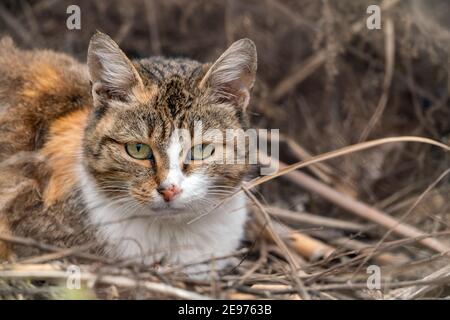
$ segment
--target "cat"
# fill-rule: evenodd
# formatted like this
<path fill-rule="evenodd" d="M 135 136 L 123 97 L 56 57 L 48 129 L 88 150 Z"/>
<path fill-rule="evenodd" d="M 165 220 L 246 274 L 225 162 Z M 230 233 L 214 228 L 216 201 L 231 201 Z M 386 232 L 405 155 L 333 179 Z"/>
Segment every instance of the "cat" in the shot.
<path fill-rule="evenodd" d="M 21 51 L 8 37 L 0 42 L 0 229 L 3 234 L 34 238 L 45 243 L 61 247 L 71 247 L 89 244 L 94 252 L 114 258 L 153 265 L 163 262 L 173 265 L 190 264 L 228 255 L 238 248 L 243 238 L 247 212 L 245 196 L 239 193 L 225 200 L 238 189 L 250 169 L 247 163 L 223 164 L 206 159 L 219 152 L 224 143 L 216 141 L 186 143 L 178 130 L 193 132 L 197 122 L 206 130 L 246 129 L 249 125 L 246 111 L 257 70 L 257 55 L 254 43 L 248 39 L 237 40 L 213 63 L 204 63 L 182 58 L 154 57 L 131 61 L 107 34 L 98 32 L 91 37 L 86 66 L 64 54 L 46 50 Z M 34 252 L 29 248 L 0 241 L 0 257 L 7 258 L 13 254 L 28 255 Z M 215 269 L 223 269 L 228 259 L 217 259 L 214 263 L 193 265 L 190 270 L 193 274 L 204 272 L 213 264 Z"/>

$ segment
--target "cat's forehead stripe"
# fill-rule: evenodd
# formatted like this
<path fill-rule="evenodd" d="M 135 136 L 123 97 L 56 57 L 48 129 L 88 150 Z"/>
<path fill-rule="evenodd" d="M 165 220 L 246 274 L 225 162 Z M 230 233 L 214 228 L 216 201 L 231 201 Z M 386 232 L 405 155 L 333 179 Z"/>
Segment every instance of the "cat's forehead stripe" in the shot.
<path fill-rule="evenodd" d="M 179 76 L 187 80 L 191 80 L 195 78 L 200 73 L 197 71 L 202 69 L 202 64 L 196 61 L 191 60 L 187 59 L 167 59 L 159 57 L 155 57 L 151 58 L 145 59 L 139 61 L 139 65 L 138 69 L 143 77 L 147 76 L 154 80 L 156 80 L 159 84 L 165 81 L 165 80 L 174 76 Z"/>

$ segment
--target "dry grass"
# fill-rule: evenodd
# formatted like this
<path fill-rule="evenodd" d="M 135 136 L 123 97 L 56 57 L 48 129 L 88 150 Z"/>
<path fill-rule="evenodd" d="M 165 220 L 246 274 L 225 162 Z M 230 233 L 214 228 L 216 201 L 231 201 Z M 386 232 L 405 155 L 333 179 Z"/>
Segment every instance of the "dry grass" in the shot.
<path fill-rule="evenodd" d="M 89 38 L 96 29 L 109 33 L 131 56 L 140 57 L 156 54 L 190 57 L 205 61 L 213 59 L 231 42 L 244 36 L 253 39 L 258 47 L 259 61 L 258 79 L 251 108 L 253 124 L 262 128 L 281 128 L 282 140 L 280 159 L 283 163 L 297 163 L 287 167 L 277 176 L 252 180 L 242 188 L 252 205 L 252 218 L 244 246 L 235 253 L 237 264 L 222 274 L 212 273 L 212 281 L 199 281 L 188 278 L 176 267 L 162 267 L 156 272 L 138 264 L 110 260 L 90 255 L 85 248 L 58 248 L 38 241 L 1 235 L 0 239 L 13 243 L 38 248 L 42 254 L 0 266 L 0 296 L 8 298 L 235 298 L 314 299 L 445 298 L 450 296 L 450 276 L 448 251 L 450 247 L 450 158 L 448 148 L 450 137 L 449 75 L 450 27 L 447 15 L 449 4 L 444 0 L 422 1 L 382 1 L 383 29 L 376 31 L 365 29 L 366 7 L 374 1 L 317 1 L 313 0 L 219 1 L 195 0 L 69 1 L 45 0 L 41 1 L 3 1 L 0 7 L 0 35 L 9 34 L 21 45 L 30 48 L 52 48 L 69 52 L 84 61 Z M 369 149 L 356 151 L 354 146 L 338 153 L 333 151 L 359 142 L 394 136 L 416 136 L 433 140 L 410 138 L 414 142 L 381 143 Z M 83 271 L 84 290 L 80 292 L 63 289 L 68 265 L 78 263 Z M 82 31 L 70 31 L 65 28 L 66 7 L 77 1 L 82 10 Z M 370 265 L 381 266 L 382 286 L 381 290 L 368 290 L 366 268 Z"/>

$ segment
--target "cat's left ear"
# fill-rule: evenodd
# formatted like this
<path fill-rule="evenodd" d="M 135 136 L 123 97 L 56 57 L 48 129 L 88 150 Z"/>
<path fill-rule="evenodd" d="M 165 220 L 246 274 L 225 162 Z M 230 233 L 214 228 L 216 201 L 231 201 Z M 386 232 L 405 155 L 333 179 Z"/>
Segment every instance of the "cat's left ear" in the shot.
<path fill-rule="evenodd" d="M 253 41 L 249 39 L 242 39 L 233 43 L 216 61 L 209 69 L 199 84 L 201 88 L 209 87 L 213 89 L 213 93 L 219 101 L 224 101 L 244 110 L 248 105 L 250 97 L 250 91 L 253 86 L 255 79 L 257 67 L 257 54 L 255 45 Z"/>

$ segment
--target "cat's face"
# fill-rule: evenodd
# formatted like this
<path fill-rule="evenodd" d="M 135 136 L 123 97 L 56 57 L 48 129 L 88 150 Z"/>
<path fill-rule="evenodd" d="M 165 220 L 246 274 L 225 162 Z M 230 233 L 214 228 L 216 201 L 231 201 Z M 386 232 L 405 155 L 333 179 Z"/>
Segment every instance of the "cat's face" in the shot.
<path fill-rule="evenodd" d="M 243 147 L 225 143 L 226 129 L 246 129 L 245 109 L 249 100 L 249 92 L 253 84 L 256 70 L 256 50 L 251 40 L 242 40 L 235 43 L 213 64 L 204 65 L 191 60 L 154 58 L 132 63 L 108 36 L 98 33 L 91 40 L 88 57 L 88 64 L 92 82 L 94 106 L 84 139 L 83 164 L 86 172 L 94 183 L 97 192 L 108 200 L 132 212 L 137 209 L 147 208 L 149 213 L 169 216 L 174 213 L 187 211 L 193 214 L 200 214 L 212 207 L 238 187 L 248 169 L 248 163 L 229 163 L 223 160 L 228 150 Z"/>

